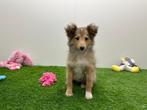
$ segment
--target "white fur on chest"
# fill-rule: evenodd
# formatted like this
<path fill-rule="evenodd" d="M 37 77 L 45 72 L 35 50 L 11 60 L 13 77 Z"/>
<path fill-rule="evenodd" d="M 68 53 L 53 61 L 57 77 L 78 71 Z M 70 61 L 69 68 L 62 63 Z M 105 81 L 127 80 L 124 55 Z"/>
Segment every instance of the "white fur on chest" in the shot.
<path fill-rule="evenodd" d="M 75 60 L 77 61 L 71 61 L 67 62 L 71 65 L 69 66 L 72 66 L 74 73 L 74 80 L 82 81 L 80 80 L 84 79 L 85 73 L 85 69 L 88 64 L 88 61 L 84 58 L 79 57 Z"/>
<path fill-rule="evenodd" d="M 68 62 L 70 65 L 74 67 L 75 66 L 87 66 L 89 63 L 86 58 L 82 57 L 83 56 L 79 56 L 74 60 L 70 61 L 70 59 Z"/>

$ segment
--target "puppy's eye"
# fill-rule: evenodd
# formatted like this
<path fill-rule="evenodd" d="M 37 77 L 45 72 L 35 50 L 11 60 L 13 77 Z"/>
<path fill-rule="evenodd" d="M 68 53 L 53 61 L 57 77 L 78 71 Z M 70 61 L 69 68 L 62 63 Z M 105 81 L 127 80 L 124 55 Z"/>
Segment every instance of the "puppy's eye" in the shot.
<path fill-rule="evenodd" d="M 85 40 L 87 41 L 88 39 L 86 36 Z"/>
<path fill-rule="evenodd" d="M 74 38 L 77 40 L 79 40 L 79 37 Z"/>

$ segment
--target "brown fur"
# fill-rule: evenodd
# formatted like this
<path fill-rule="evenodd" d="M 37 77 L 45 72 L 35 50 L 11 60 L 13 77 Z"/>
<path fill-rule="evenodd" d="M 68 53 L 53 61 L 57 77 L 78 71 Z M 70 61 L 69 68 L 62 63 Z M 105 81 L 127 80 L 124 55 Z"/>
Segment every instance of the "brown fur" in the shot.
<path fill-rule="evenodd" d="M 97 30 L 97 26 L 96 26 L 93 24 L 91 24 L 86 27 L 78 27 L 74 24 L 69 24 L 65 29 L 65 30 L 67 34 L 68 39 L 69 51 L 67 62 L 67 72 L 66 77 L 67 75 L 66 81 L 67 85 L 66 96 L 71 96 L 73 95 L 72 91 L 73 85 L 73 80 L 75 80 L 81 82 L 82 84 L 86 83 L 86 93 L 85 97 L 88 99 L 91 99 L 92 97 L 92 91 L 93 83 L 94 83 L 96 79 L 95 68 L 95 57 L 93 49 L 94 41 L 94 37 L 96 36 Z M 89 94 L 91 95 L 88 95 Z"/>

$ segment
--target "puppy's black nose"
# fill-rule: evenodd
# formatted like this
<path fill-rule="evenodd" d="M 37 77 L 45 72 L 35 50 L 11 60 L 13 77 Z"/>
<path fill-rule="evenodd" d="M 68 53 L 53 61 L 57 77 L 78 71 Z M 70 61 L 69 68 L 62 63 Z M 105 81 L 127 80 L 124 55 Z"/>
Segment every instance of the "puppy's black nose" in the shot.
<path fill-rule="evenodd" d="M 80 48 L 81 52 L 82 51 L 86 48 L 82 46 Z"/>

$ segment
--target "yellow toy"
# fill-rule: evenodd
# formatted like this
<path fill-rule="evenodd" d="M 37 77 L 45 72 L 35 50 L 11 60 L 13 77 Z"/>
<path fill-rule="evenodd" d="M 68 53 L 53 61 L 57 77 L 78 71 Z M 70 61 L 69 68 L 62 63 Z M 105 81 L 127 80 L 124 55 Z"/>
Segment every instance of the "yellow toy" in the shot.
<path fill-rule="evenodd" d="M 123 71 L 124 70 L 129 71 L 133 73 L 136 73 L 140 71 L 140 68 L 135 64 L 135 60 L 131 58 L 125 57 L 121 59 L 121 64 L 119 65 L 112 65 L 112 70 L 115 71 L 120 72 L 118 71 Z"/>

